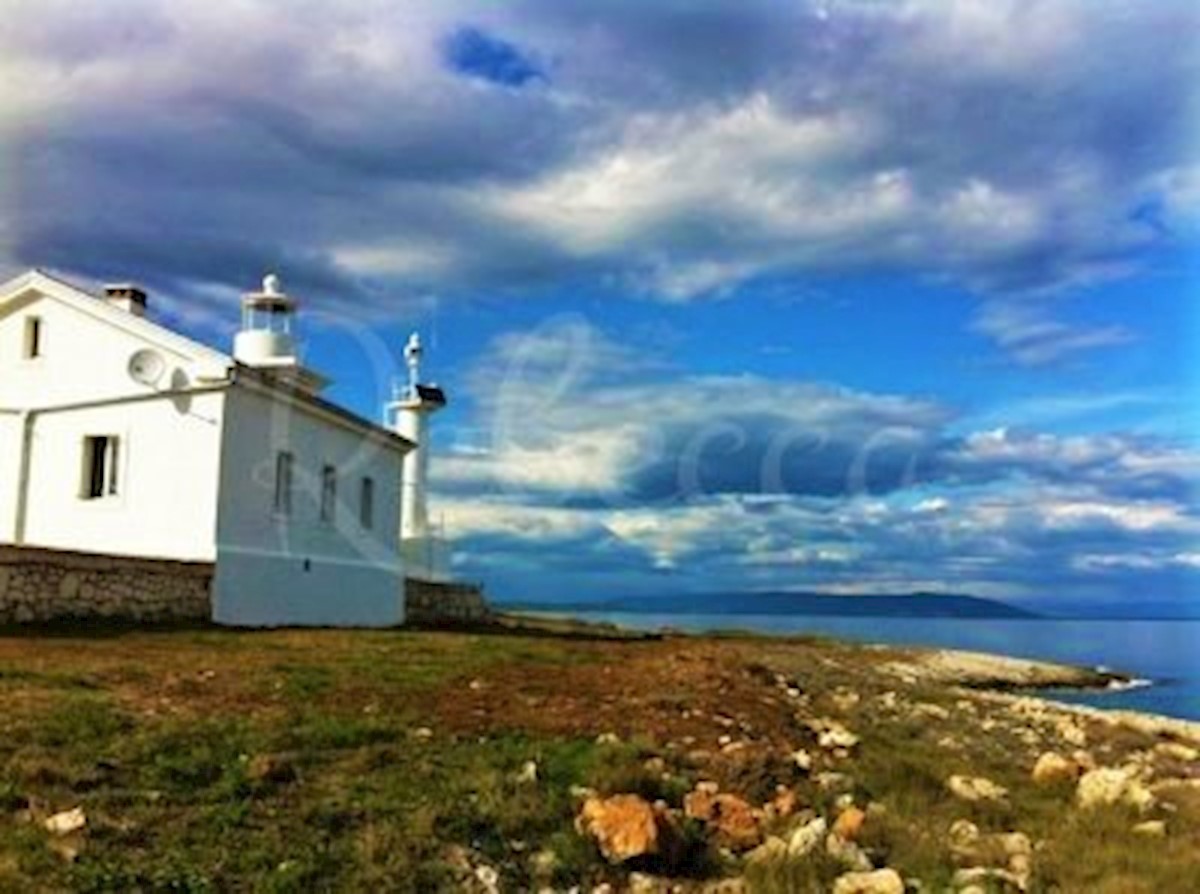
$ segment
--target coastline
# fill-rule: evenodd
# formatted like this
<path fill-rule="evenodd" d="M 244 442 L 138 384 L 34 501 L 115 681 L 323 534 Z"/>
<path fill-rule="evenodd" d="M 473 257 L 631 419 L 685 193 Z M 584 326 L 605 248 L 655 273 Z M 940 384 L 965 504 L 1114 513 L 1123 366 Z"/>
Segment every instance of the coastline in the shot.
<path fill-rule="evenodd" d="M 1047 690 L 1117 691 L 1154 685 L 1154 681 L 1104 667 L 1091 667 L 971 650 L 861 642 L 825 634 L 775 634 L 737 629 L 687 632 L 669 628 L 649 631 L 626 627 L 607 621 L 593 621 L 565 613 L 508 610 L 494 613 L 492 621 L 498 627 L 511 633 L 609 638 L 617 640 L 646 640 L 666 637 L 721 638 L 762 638 L 785 643 L 791 640 L 827 639 L 848 646 L 896 655 L 887 667 L 901 680 L 910 680 L 961 688 L 1001 704 L 1034 701 L 1056 711 L 1148 734 L 1174 736 L 1200 743 L 1200 722 L 1158 713 L 1075 704 L 1055 699 Z"/>

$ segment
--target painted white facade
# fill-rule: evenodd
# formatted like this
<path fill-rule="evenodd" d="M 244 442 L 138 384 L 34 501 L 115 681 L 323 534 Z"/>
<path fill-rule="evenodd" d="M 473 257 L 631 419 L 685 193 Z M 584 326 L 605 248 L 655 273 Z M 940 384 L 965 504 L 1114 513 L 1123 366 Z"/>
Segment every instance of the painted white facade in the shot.
<path fill-rule="evenodd" d="M 175 333 L 119 306 L 38 271 L 0 286 L 0 543 L 142 557 L 215 562 L 213 617 L 221 623 L 255 626 L 309 625 L 388 626 L 404 621 L 404 568 L 398 541 L 402 466 L 411 442 L 327 403 L 315 391 L 322 379 L 286 362 L 250 366 Z M 277 478 L 279 454 L 291 455 L 289 511 L 280 511 Z M 36 326 L 36 356 L 30 356 L 30 332 Z"/>

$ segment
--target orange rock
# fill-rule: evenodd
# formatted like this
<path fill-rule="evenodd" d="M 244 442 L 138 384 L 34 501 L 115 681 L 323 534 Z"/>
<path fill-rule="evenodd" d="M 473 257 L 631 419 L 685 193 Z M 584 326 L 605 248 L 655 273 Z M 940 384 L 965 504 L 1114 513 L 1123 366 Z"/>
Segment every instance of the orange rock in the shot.
<path fill-rule="evenodd" d="M 833 833 L 847 841 L 854 841 L 860 833 L 866 819 L 866 815 L 861 809 L 851 806 L 842 812 L 835 821 L 832 829 Z"/>
<path fill-rule="evenodd" d="M 619 863 L 641 856 L 665 854 L 673 834 L 666 811 L 657 810 L 638 795 L 622 794 L 605 799 L 594 797 L 586 801 L 576 821 L 576 827 L 583 834 L 594 836 L 602 853 L 610 862 Z"/>
<path fill-rule="evenodd" d="M 685 815 L 703 822 L 713 831 L 720 843 L 734 850 L 747 850 L 759 844 L 762 838 L 758 821 L 751 806 L 742 798 L 728 793 L 714 794 L 707 791 L 694 791 L 685 797 L 684 805 Z"/>
<path fill-rule="evenodd" d="M 798 806 L 798 799 L 794 790 L 789 788 L 784 787 L 779 789 L 776 794 L 771 803 L 775 816 L 782 818 L 787 818 L 794 814 Z"/>

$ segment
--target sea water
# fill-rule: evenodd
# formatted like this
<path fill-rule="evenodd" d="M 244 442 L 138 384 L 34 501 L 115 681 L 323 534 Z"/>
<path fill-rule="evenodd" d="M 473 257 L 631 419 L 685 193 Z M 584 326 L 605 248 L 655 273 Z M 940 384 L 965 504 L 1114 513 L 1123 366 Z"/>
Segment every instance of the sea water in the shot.
<path fill-rule="evenodd" d="M 651 630 L 670 628 L 694 632 L 735 629 L 778 635 L 812 633 L 867 642 L 952 648 L 1109 669 L 1134 677 L 1140 684 L 1116 691 L 1052 692 L 1055 699 L 1103 707 L 1142 711 L 1200 721 L 1200 621 L 1124 620 L 896 618 L 777 615 L 667 614 L 607 612 L 578 612 L 578 616 L 586 620 L 611 622 L 627 628 Z"/>

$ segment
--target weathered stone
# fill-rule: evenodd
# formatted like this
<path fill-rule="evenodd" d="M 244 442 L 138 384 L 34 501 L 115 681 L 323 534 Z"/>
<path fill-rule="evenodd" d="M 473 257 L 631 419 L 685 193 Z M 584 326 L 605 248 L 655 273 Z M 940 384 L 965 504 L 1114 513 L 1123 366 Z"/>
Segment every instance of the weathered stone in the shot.
<path fill-rule="evenodd" d="M 1154 746 L 1154 752 L 1161 757 L 1186 763 L 1200 762 L 1200 750 L 1177 742 L 1160 742 Z"/>
<path fill-rule="evenodd" d="M 855 841 L 858 837 L 866 820 L 866 813 L 859 808 L 851 806 L 839 814 L 833 825 L 832 832 L 847 841 Z"/>
<path fill-rule="evenodd" d="M 888 868 L 874 871 L 845 873 L 836 880 L 833 887 L 833 894 L 904 894 L 905 889 L 903 879 L 895 870 Z"/>
<path fill-rule="evenodd" d="M 965 888 L 971 886 L 979 886 L 989 891 L 993 890 L 1002 891 L 1007 890 L 1021 892 L 1026 891 L 1026 883 L 1016 874 L 1006 869 L 991 867 L 976 867 L 956 871 L 953 877 L 953 884 L 958 888 Z"/>
<path fill-rule="evenodd" d="M 1077 802 L 1081 808 L 1088 809 L 1119 804 L 1126 804 L 1142 811 L 1148 810 L 1154 804 L 1154 795 L 1128 771 L 1116 768 L 1101 768 L 1087 772 L 1079 781 L 1076 792 Z"/>
<path fill-rule="evenodd" d="M 865 872 L 872 869 L 872 863 L 863 850 L 855 843 L 844 839 L 838 835 L 831 833 L 825 839 L 825 851 L 828 856 L 848 869 Z"/>
<path fill-rule="evenodd" d="M 788 856 L 792 858 L 800 858 L 808 855 L 825 839 L 828 827 L 827 822 L 823 817 L 819 817 L 793 831 L 787 843 Z"/>
<path fill-rule="evenodd" d="M 43 824 L 45 829 L 49 832 L 56 835 L 65 835 L 81 831 L 87 826 L 87 819 L 84 810 L 78 807 L 73 809 L 54 814 L 46 819 Z"/>
<path fill-rule="evenodd" d="M 1033 768 L 1031 776 L 1033 781 L 1040 785 L 1051 785 L 1068 782 L 1073 782 L 1078 779 L 1081 773 L 1081 768 L 1076 761 L 1064 757 L 1054 752 L 1045 752 L 1039 756 Z"/>
<path fill-rule="evenodd" d="M 592 798 L 585 802 L 576 822 L 579 831 L 594 838 L 605 857 L 611 862 L 618 863 L 642 856 L 667 854 L 674 846 L 674 830 L 665 811 L 656 809 L 638 795 L 622 794 L 605 799 Z"/>
<path fill-rule="evenodd" d="M 1164 837 L 1166 834 L 1166 825 L 1164 821 L 1160 820 L 1152 820 L 1139 823 L 1132 827 L 1132 833 L 1149 837 Z"/>
<path fill-rule="evenodd" d="M 1007 797 L 1007 789 L 983 777 L 971 777 L 959 775 L 952 775 L 947 781 L 947 789 L 958 798 L 971 802 L 986 801 L 998 801 Z"/>
<path fill-rule="evenodd" d="M 776 836 L 770 836 L 763 843 L 746 854 L 745 860 L 750 864 L 758 864 L 780 862 L 789 855 L 788 844 L 783 839 Z"/>
<path fill-rule="evenodd" d="M 736 851 L 752 848 L 761 842 L 761 834 L 758 822 L 750 805 L 735 795 L 724 793 L 713 794 L 707 791 L 692 791 L 685 797 L 684 804 L 685 815 L 705 823 L 721 845 Z"/>

